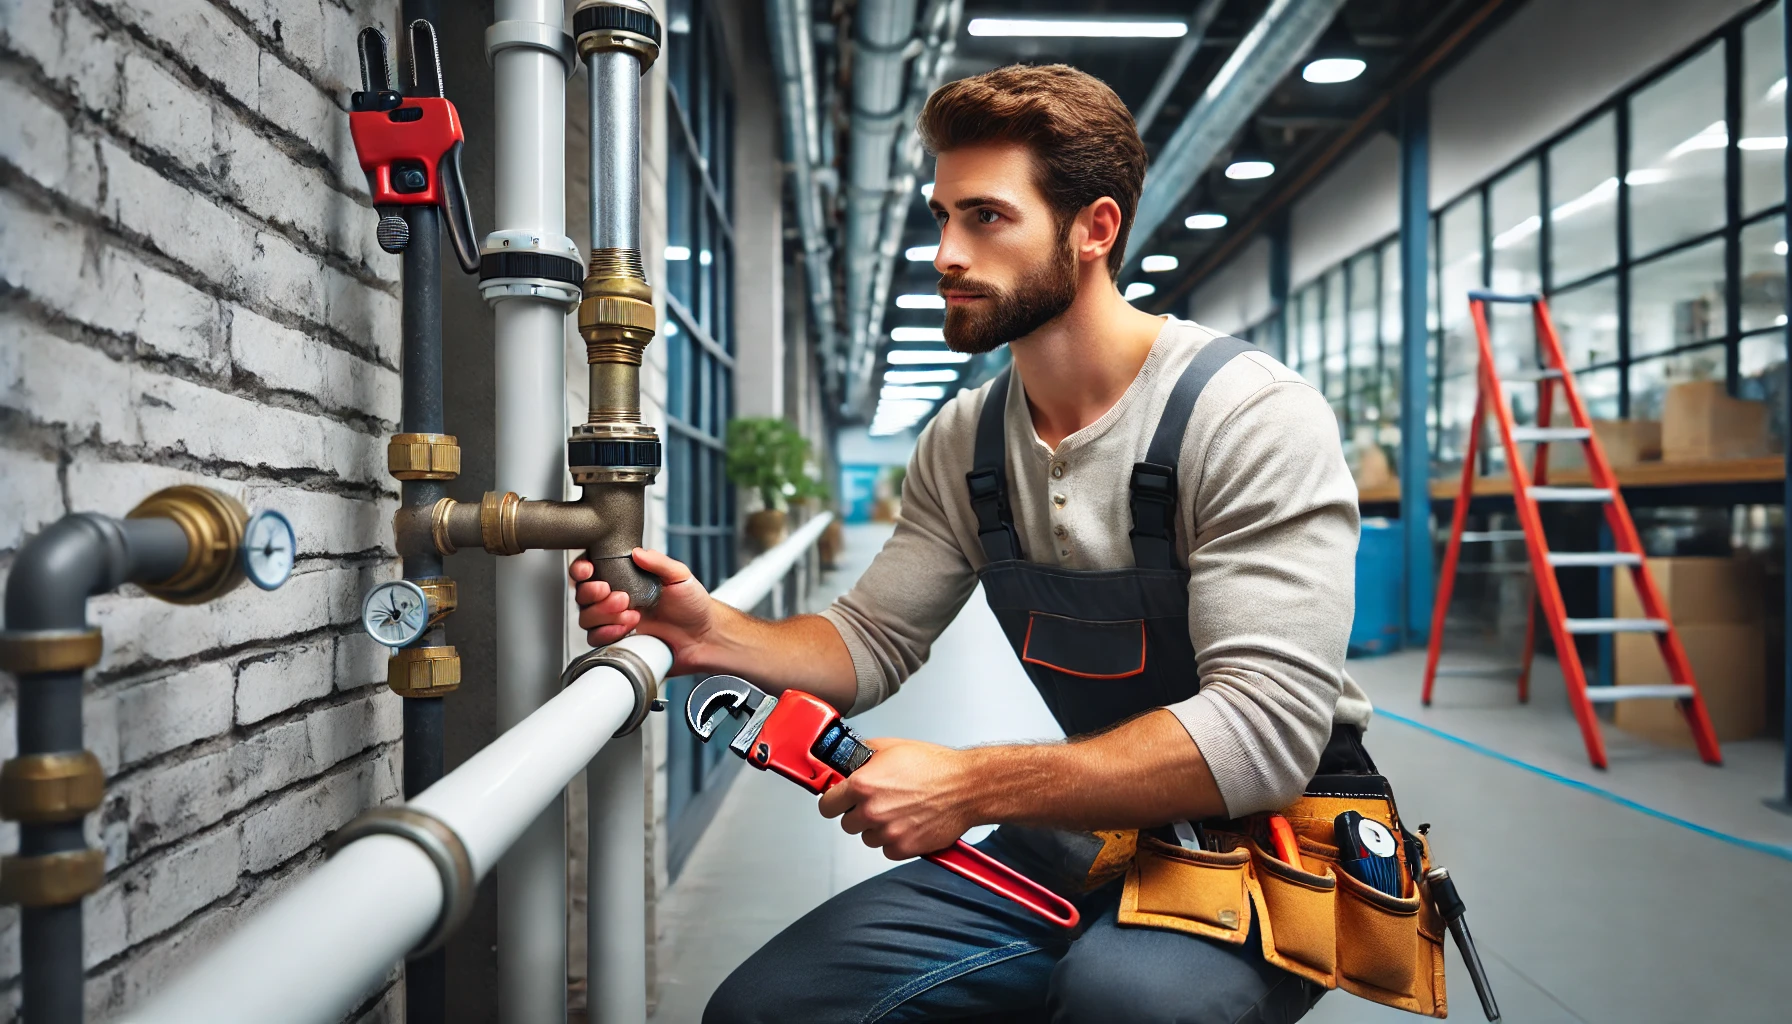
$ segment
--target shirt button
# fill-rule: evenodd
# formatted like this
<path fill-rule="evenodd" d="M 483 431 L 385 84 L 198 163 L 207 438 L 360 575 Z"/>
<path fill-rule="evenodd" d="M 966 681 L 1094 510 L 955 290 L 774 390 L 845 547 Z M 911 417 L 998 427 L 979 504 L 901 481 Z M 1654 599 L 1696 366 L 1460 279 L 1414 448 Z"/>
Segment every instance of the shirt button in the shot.
<path fill-rule="evenodd" d="M 1067 500 L 1066 496 L 1062 494 L 1055 494 L 1052 499 L 1053 503 L 1057 508 L 1061 509 L 1065 507 Z"/>
<path fill-rule="evenodd" d="M 1060 555 L 1064 557 L 1068 557 L 1070 553 L 1068 548 L 1060 548 Z"/>
<path fill-rule="evenodd" d="M 1060 524 L 1055 526 L 1054 527 L 1054 534 L 1060 538 L 1064 538 L 1067 537 L 1067 528 Z"/>
<path fill-rule="evenodd" d="M 1050 472 L 1051 477 L 1055 479 L 1062 478 L 1065 467 L 1062 462 L 1057 462 L 1052 464 Z"/>

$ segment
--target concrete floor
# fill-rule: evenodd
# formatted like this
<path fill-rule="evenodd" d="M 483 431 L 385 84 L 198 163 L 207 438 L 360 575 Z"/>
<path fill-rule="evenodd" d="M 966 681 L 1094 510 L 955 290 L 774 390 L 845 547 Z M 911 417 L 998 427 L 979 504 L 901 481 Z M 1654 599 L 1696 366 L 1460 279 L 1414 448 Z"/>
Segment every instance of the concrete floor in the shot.
<path fill-rule="evenodd" d="M 1590 769 L 1551 663 L 1540 661 L 1530 706 L 1516 706 L 1510 681 L 1443 678 L 1434 708 L 1418 707 L 1421 652 L 1350 663 L 1381 711 L 1366 744 L 1396 787 L 1406 817 L 1432 823 L 1435 855 L 1456 875 L 1507 1022 L 1783 1022 L 1792 1016 L 1792 819 L 1765 808 L 1760 799 L 1776 792 L 1778 743 L 1730 744 L 1724 768 L 1708 768 L 1686 751 L 1650 747 L 1608 727 L 1612 770 Z M 888 862 L 815 812 L 814 799 L 778 777 L 745 770 L 662 905 L 667 936 L 656 1023 L 697 1022 L 710 990 L 753 949 L 817 903 L 886 867 Z M 865 736 L 898 735 L 954 745 L 1061 736 L 1009 651 L 983 601 L 975 595 L 898 698 L 854 721 Z M 1320 1024 L 1410 1020 L 1414 1017 L 1337 992 L 1328 995 L 1305 1020 Z M 828 580 L 835 589 L 847 587 L 888 535 L 888 527 L 849 527 L 845 562 Z M 1472 986 L 1453 946 L 1448 949 L 1452 1007 L 1458 1020 L 1481 1020 Z"/>

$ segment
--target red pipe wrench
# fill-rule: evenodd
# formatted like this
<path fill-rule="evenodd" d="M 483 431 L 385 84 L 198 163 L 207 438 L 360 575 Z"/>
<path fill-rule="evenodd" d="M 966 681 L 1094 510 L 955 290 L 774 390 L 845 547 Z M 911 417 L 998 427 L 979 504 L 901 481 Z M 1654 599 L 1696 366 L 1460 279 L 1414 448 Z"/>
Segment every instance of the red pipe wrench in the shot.
<path fill-rule="evenodd" d="M 828 704 L 808 693 L 789 688 L 776 698 L 737 676 L 714 674 L 695 686 L 687 703 L 687 723 L 702 741 L 709 741 L 723 715 L 749 717 L 728 748 L 759 770 L 769 769 L 818 794 L 826 791 L 871 759 L 874 751 L 840 720 L 840 715 Z M 1054 892 L 959 839 L 952 847 L 926 854 L 924 858 L 1030 910 L 1053 924 L 1074 929 L 1081 919 L 1075 906 Z"/>

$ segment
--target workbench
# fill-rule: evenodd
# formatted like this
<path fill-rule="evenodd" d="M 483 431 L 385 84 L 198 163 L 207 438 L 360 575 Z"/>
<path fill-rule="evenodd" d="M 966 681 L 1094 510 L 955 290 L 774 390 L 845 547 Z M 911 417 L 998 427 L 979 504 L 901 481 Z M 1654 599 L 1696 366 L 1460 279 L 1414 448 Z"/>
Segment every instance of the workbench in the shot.
<path fill-rule="evenodd" d="M 1648 461 L 1615 468 L 1620 488 L 1630 507 L 1695 506 L 1720 506 L 1740 504 L 1779 504 L 1784 500 L 1785 456 L 1776 455 L 1683 462 Z M 1396 482 L 1359 491 L 1359 501 L 1363 514 L 1397 517 L 1401 489 Z M 1512 497 L 1511 476 L 1503 474 L 1475 478 L 1473 508 L 1502 505 Z M 1447 517 L 1460 488 L 1460 477 L 1453 475 L 1446 479 L 1432 479 L 1430 487 L 1433 505 L 1442 507 L 1437 514 Z M 1583 486 L 1592 482 L 1585 466 L 1568 469 L 1551 469 L 1547 477 L 1550 485 Z"/>

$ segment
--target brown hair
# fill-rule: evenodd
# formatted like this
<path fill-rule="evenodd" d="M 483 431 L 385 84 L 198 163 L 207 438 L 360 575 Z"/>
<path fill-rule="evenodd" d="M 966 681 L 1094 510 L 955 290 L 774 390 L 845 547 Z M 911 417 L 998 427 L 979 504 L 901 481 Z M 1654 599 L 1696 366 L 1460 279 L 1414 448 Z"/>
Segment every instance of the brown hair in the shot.
<path fill-rule="evenodd" d="M 1059 218 L 1061 233 L 1075 214 L 1102 197 L 1111 197 L 1121 209 L 1121 226 L 1108 262 L 1111 277 L 1120 273 L 1145 174 L 1147 155 L 1130 112 L 1110 87 L 1093 76 L 1066 65 L 1012 65 L 943 85 L 928 98 L 916 127 L 927 150 L 935 154 L 969 145 L 991 143 L 1019 143 L 1033 152 L 1039 171 L 1036 181 Z"/>

